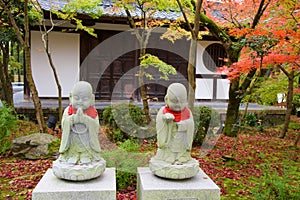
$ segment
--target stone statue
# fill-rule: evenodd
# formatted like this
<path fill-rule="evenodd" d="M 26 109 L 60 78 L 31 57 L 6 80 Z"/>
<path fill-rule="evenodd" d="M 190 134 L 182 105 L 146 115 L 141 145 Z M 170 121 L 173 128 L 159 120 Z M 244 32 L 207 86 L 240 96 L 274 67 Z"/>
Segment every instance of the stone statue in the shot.
<path fill-rule="evenodd" d="M 81 81 L 75 84 L 70 95 L 70 104 L 64 111 L 62 121 L 62 137 L 59 152 L 60 154 L 57 160 L 53 162 L 53 174 L 59 178 L 76 181 L 93 179 L 101 175 L 104 171 L 106 166 L 106 161 L 100 157 L 101 148 L 99 143 L 98 134 L 100 126 L 97 111 L 94 106 L 94 97 L 91 85 L 87 82 Z"/>
<path fill-rule="evenodd" d="M 149 165 L 150 169 L 155 175 L 166 178 L 175 179 L 182 179 L 189 178 L 197 174 L 199 170 L 199 163 L 191 157 L 190 152 L 191 151 L 194 133 L 194 124 L 192 112 L 187 107 L 187 92 L 185 86 L 179 83 L 173 83 L 168 87 L 165 99 L 166 106 L 162 107 L 157 114 L 156 123 L 157 137 L 158 149 L 156 154 L 150 161 Z"/>

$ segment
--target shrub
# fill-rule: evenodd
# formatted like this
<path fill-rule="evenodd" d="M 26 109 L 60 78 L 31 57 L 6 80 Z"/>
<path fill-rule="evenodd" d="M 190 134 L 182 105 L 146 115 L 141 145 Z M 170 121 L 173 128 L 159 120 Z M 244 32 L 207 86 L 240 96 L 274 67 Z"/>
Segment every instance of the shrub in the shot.
<path fill-rule="evenodd" d="M 106 163 L 107 167 L 112 167 L 116 168 L 116 177 L 117 187 L 118 191 L 126 189 L 130 187 L 136 188 L 137 178 L 137 167 L 143 167 L 147 165 L 148 163 L 148 156 L 144 154 L 129 152 L 119 148 L 115 150 L 111 151 L 105 150 L 101 152 L 102 157 L 106 160 Z"/>
<path fill-rule="evenodd" d="M 115 104 L 104 109 L 102 118 L 105 124 L 111 129 L 111 133 L 107 135 L 112 141 L 117 142 L 123 142 L 128 139 L 132 139 L 134 137 L 139 137 L 139 133 L 145 135 L 146 130 L 142 127 L 147 125 L 145 113 L 143 109 L 131 103 L 122 103 L 120 104 Z"/>
<path fill-rule="evenodd" d="M 13 113 L 14 109 L 10 107 L 7 107 L 5 103 L 4 102 L 2 106 L 0 109 L 0 154 L 4 154 L 11 148 L 12 142 L 9 137 L 10 135 L 10 131 L 16 129 L 17 123 L 17 119 L 15 115 Z"/>
<path fill-rule="evenodd" d="M 195 131 L 194 143 L 198 144 L 202 144 L 203 141 L 206 135 L 209 131 L 210 130 L 214 130 L 214 128 L 219 128 L 220 126 L 220 114 L 216 111 L 211 108 L 203 106 L 201 107 L 195 107 L 194 111 L 194 115 Z"/>
<path fill-rule="evenodd" d="M 245 117 L 245 122 L 244 120 L 245 125 L 248 125 L 252 127 L 256 126 L 258 122 L 258 118 L 256 114 L 252 113 L 247 113 Z"/>
<path fill-rule="evenodd" d="M 300 112 L 300 89 L 299 88 L 295 89 L 295 90 L 292 101 L 293 105 L 293 109 L 292 111 L 293 113 L 291 114 L 297 114 L 298 116 L 299 117 L 300 117 L 298 113 L 296 112 Z"/>

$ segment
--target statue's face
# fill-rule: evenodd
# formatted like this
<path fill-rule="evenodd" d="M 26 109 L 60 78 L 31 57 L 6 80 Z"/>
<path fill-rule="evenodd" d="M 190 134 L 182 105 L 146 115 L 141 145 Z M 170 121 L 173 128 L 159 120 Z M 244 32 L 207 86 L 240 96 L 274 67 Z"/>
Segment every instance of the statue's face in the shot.
<path fill-rule="evenodd" d="M 81 108 L 84 110 L 90 107 L 92 103 L 92 94 L 87 90 L 76 90 L 76 88 L 73 92 L 72 97 L 72 106 L 76 108 L 76 109 Z"/>
<path fill-rule="evenodd" d="M 166 97 L 166 103 L 169 108 L 174 111 L 181 111 L 185 108 L 186 104 L 187 103 L 185 98 L 182 99 L 178 97 L 171 93 L 167 93 L 169 94 Z"/>

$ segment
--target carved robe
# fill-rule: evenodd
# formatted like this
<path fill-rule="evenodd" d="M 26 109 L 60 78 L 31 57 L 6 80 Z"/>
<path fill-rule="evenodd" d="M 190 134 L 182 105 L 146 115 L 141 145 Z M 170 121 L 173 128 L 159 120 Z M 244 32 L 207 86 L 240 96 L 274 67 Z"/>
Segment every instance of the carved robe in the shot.
<path fill-rule="evenodd" d="M 72 106 L 68 106 L 65 110 L 63 115 L 62 124 L 62 130 L 63 130 L 61 143 L 59 151 L 60 155 L 59 160 L 75 164 L 83 163 L 87 163 L 101 159 L 100 155 L 101 149 L 98 138 L 99 127 L 100 127 L 98 119 L 98 115 L 95 108 L 92 106 L 82 112 L 89 117 L 87 122 L 74 123 L 72 120 L 72 115 L 76 114 L 76 110 Z"/>
<path fill-rule="evenodd" d="M 158 149 L 157 153 L 155 157 L 156 160 L 161 160 L 172 164 L 177 163 L 186 163 L 191 159 L 190 152 L 192 145 L 194 133 L 194 123 L 192 114 L 190 110 L 185 107 L 183 111 L 176 112 L 170 111 L 168 107 L 162 107 L 159 111 L 157 115 L 156 122 L 157 137 L 158 141 Z M 165 113 L 170 113 L 174 115 L 175 119 L 172 121 L 167 121 L 164 117 Z"/>

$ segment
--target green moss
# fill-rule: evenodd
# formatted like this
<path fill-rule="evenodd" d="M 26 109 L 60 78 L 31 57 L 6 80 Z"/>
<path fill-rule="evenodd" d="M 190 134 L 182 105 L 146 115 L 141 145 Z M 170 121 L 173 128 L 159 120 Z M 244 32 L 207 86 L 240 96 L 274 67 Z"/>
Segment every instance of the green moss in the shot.
<path fill-rule="evenodd" d="M 289 125 L 289 129 L 298 130 L 300 130 L 300 124 L 296 122 L 290 122 Z"/>
<path fill-rule="evenodd" d="M 56 154 L 57 153 L 58 153 L 61 141 L 59 138 L 58 140 L 51 142 L 48 146 L 49 154 L 48 154 L 50 157 Z"/>
<path fill-rule="evenodd" d="M 130 187 L 136 188 L 137 180 L 137 167 L 144 167 L 148 165 L 148 159 L 149 155 L 144 153 L 139 153 L 129 152 L 119 148 L 115 150 L 111 151 L 106 150 L 101 152 L 102 157 L 106 160 L 106 163 L 107 167 L 112 167 L 116 168 L 116 176 L 117 188 L 118 190 L 122 190 L 126 189 Z"/>

